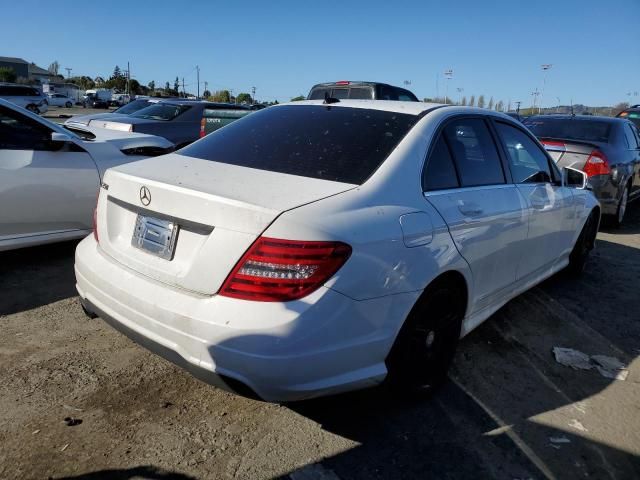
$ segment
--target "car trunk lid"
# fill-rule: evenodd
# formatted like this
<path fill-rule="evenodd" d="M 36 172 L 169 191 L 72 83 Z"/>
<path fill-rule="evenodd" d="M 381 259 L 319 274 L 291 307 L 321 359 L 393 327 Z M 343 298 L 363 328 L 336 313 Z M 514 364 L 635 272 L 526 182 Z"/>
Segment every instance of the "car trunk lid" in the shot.
<path fill-rule="evenodd" d="M 593 151 L 601 149 L 601 146 L 595 142 L 585 142 L 568 139 L 561 139 L 557 138 L 543 137 L 540 141 L 556 163 L 560 168 L 567 167 L 584 170 L 585 164 Z"/>
<path fill-rule="evenodd" d="M 107 171 L 98 207 L 98 231 L 100 244 L 104 252 L 129 268 L 162 283 L 206 295 L 216 293 L 228 274 L 243 254 L 255 240 L 282 212 L 352 189 L 355 185 L 271 172 L 172 154 L 125 165 Z M 156 235 L 158 241 L 145 242 L 153 239 L 148 235 Z"/>

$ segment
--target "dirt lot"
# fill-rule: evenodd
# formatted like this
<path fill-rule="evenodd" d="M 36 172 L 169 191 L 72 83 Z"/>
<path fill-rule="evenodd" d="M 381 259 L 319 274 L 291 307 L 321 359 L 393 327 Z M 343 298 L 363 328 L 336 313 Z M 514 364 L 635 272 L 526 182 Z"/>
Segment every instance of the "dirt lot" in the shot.
<path fill-rule="evenodd" d="M 571 478 L 620 479 L 640 477 L 640 311 L 637 298 L 640 285 L 640 203 L 630 207 L 628 225 L 621 230 L 599 232 L 597 248 L 583 277 L 578 280 L 559 275 L 511 302 L 461 342 L 449 383 L 428 401 L 390 400 L 374 390 L 285 406 L 244 399 L 207 386 L 163 360 L 147 352 L 97 319 L 85 319 L 74 290 L 73 263 L 74 243 L 0 254 L 0 478 L 149 479 L 262 478 L 322 479 L 421 478 Z M 628 365 L 629 374 L 625 381 L 604 378 L 595 370 L 573 370 L 554 361 L 552 347 L 573 347 L 586 353 L 615 356 Z"/>

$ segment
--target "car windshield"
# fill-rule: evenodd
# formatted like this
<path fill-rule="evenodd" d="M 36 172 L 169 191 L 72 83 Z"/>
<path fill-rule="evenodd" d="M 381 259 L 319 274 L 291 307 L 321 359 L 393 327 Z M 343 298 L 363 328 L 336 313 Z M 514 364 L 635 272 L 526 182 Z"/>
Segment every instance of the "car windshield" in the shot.
<path fill-rule="evenodd" d="M 135 100 L 113 111 L 113 113 L 124 114 L 128 115 L 138 111 L 148 106 L 152 105 L 152 102 L 145 100 Z"/>
<path fill-rule="evenodd" d="M 131 115 L 132 117 L 165 121 L 171 121 L 192 107 L 189 105 L 180 105 L 165 103 L 159 103 L 144 108 Z"/>
<path fill-rule="evenodd" d="M 609 138 L 611 129 L 611 124 L 605 121 L 568 118 L 553 118 L 533 117 L 524 122 L 527 127 L 539 138 L 553 138 L 592 142 L 609 142 Z"/>
<path fill-rule="evenodd" d="M 220 129 L 190 146 L 178 152 L 182 155 L 229 164 L 281 173 L 354 184 L 362 184 L 385 160 L 419 119 L 414 115 L 367 109 L 311 105 L 297 106 L 291 105 L 261 110 Z"/>

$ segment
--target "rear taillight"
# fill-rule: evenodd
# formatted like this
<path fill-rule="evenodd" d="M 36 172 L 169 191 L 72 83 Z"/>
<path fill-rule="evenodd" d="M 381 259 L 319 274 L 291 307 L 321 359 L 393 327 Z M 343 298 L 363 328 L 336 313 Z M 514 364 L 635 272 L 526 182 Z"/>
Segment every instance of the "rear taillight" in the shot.
<path fill-rule="evenodd" d="M 352 250 L 350 246 L 341 242 L 307 241 L 296 241 L 259 237 L 236 265 L 226 280 L 219 293 L 224 296 L 255 301 L 288 301 L 302 298 L 317 289 L 336 273 L 349 257 Z"/>
<path fill-rule="evenodd" d="M 202 118 L 200 123 L 200 127 L 199 138 L 204 138 L 202 137 L 206 136 L 205 130 L 206 124 L 206 119 L 204 118 Z"/>
<path fill-rule="evenodd" d="M 587 177 L 590 177 L 598 175 L 607 175 L 611 173 L 611 172 L 608 160 L 604 153 L 599 150 L 593 150 L 587 160 L 583 169 L 583 170 L 587 175 Z"/>
<path fill-rule="evenodd" d="M 350 81 L 343 80 L 335 82 L 335 85 L 349 85 L 350 83 Z"/>

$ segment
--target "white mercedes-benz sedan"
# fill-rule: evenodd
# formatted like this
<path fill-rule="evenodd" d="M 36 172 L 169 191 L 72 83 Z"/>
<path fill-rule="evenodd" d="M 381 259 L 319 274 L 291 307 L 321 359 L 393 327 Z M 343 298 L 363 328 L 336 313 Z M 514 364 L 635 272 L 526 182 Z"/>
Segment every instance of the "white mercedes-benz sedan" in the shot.
<path fill-rule="evenodd" d="M 587 187 L 584 173 L 569 169 L 559 170 L 534 135 L 506 115 L 477 108 L 390 101 L 354 101 L 329 98 L 323 101 L 304 101 L 264 109 L 227 126 L 176 153 L 112 168 L 105 175 L 97 204 L 94 234 L 77 246 L 75 268 L 78 291 L 87 314 L 99 316 L 135 340 L 213 384 L 268 401 L 292 401 L 382 384 L 409 391 L 428 391 L 444 380 L 458 341 L 509 300 L 565 267 L 580 272 L 593 245 L 600 218 L 600 206 Z"/>
<path fill-rule="evenodd" d="M 109 167 L 172 151 L 175 145 L 163 138 L 151 135 L 126 133 L 94 128 L 65 128 L 4 100 L 0 99 L 0 251 L 83 237 L 91 233 L 92 220 L 96 197 L 103 174 Z"/>

